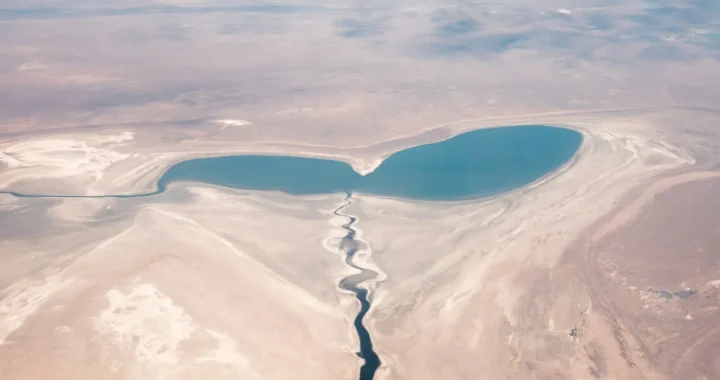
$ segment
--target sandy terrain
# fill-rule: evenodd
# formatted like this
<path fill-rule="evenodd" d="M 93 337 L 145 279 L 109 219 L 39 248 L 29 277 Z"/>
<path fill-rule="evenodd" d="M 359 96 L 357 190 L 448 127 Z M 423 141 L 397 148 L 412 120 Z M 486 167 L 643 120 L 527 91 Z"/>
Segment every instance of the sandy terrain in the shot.
<path fill-rule="evenodd" d="M 35 223 L 55 228 L 26 231 L 3 241 L 4 263 L 2 315 L 2 372 L 17 380 L 29 376 L 107 378 L 196 378 L 203 375 L 252 378 L 354 378 L 360 361 L 355 356 L 357 342 L 350 322 L 358 309 L 351 295 L 338 292 L 335 284 L 349 272 L 337 248 L 343 231 L 331 211 L 342 203 L 342 195 L 306 198 L 178 185 L 174 190 L 156 197 L 132 199 L 37 199 L 2 197 L 8 225 L 30 212 L 38 212 Z M 430 203 L 356 195 L 344 212 L 358 217 L 355 229 L 370 248 L 357 261 L 381 273 L 377 280 L 367 285 L 373 290 L 373 308 L 366 320 L 383 363 L 378 379 L 492 378 L 661 378 L 674 373 L 648 353 L 646 331 L 624 326 L 622 310 L 607 306 L 608 299 L 628 299 L 606 289 L 603 257 L 574 254 L 580 235 L 602 242 L 632 223 L 655 198 L 638 190 L 664 176 L 675 176 L 647 188 L 655 194 L 674 184 L 716 175 L 711 172 L 692 173 L 700 158 L 710 163 L 712 146 L 690 134 L 679 134 L 665 127 L 693 111 L 678 110 L 641 114 L 628 112 L 575 114 L 506 119 L 507 124 L 534 122 L 571 126 L 587 136 L 575 159 L 558 172 L 526 188 L 480 202 Z M 123 149 L 144 151 L 143 140 L 117 138 L 136 135 L 130 131 L 88 140 L 87 148 L 34 136 L 28 143 L 9 140 L 15 160 L 39 163 L 27 171 L 18 163 L 3 172 L 11 189 L 27 180 L 38 193 L 54 190 L 39 179 L 44 170 L 64 174 L 65 190 L 83 186 L 91 173 L 100 172 L 97 188 L 107 192 L 148 189 L 146 163 L 137 166 L 115 189 L 101 179 L 110 178 L 115 164 L 87 157 L 118 157 L 122 166 L 133 163 Z M 393 143 L 336 151 L 335 156 L 382 157 Z M 443 127 L 460 131 L 497 120 L 454 122 Z M 635 200 L 607 224 L 595 225 L 628 199 Z M 33 156 L 37 146 L 50 140 L 59 152 Z M 696 111 L 697 129 L 717 116 Z M 656 284 L 659 290 L 680 291 L 679 284 Z M 286 145 L 287 152 L 301 154 L 306 147 Z M 50 364 L 41 368 L 29 365 L 30 357 Z M 186 156 L 201 155 L 202 140 Z M 71 149 L 85 149 L 85 154 L 66 154 Z M 170 148 L 156 145 L 155 153 Z"/>
<path fill-rule="evenodd" d="M 200 184 L 177 184 L 164 194 L 138 199 L 18 198 L 6 192 L 64 195 L 136 194 L 153 191 L 157 178 L 173 163 L 190 158 L 254 152 L 334 158 L 350 163 L 358 172 L 367 173 L 393 152 L 479 128 L 520 124 L 551 124 L 579 130 L 586 137 L 578 155 L 561 170 L 530 186 L 489 199 L 455 203 L 412 202 L 355 194 L 344 213 L 358 217 L 353 227 L 369 248 L 358 253 L 357 263 L 380 274 L 370 283 L 372 307 L 365 320 L 383 364 L 375 378 L 396 380 L 479 379 L 716 379 L 718 375 L 717 288 L 720 277 L 714 252 L 720 144 L 718 9 L 712 1 L 651 1 L 562 0 L 483 2 L 414 1 L 339 3 L 130 0 L 111 5 L 80 0 L 6 0 L 0 10 L 0 248 L 0 380 L 150 379 L 355 379 L 361 362 L 352 321 L 359 308 L 352 295 L 336 290 L 340 279 L 352 273 L 338 248 L 347 220 L 333 215 L 345 195 L 305 197 L 214 188 Z"/>
<path fill-rule="evenodd" d="M 378 347 L 388 363 L 389 378 L 472 378 L 480 372 L 490 378 L 590 378 L 594 372 L 593 356 L 606 356 L 605 372 L 616 378 L 656 378 L 660 376 L 651 365 L 639 361 L 630 367 L 621 359 L 611 334 L 605 332 L 601 313 L 595 313 L 587 286 L 574 268 L 559 264 L 568 247 L 596 220 L 612 210 L 626 192 L 668 170 L 689 165 L 694 161 L 681 150 L 643 138 L 639 129 L 636 136 L 628 135 L 628 126 L 600 132 L 600 124 L 595 124 L 575 162 L 565 171 L 543 184 L 482 203 L 456 205 L 410 204 L 400 201 L 363 198 L 359 205 L 359 228 L 363 229 L 372 248 L 375 260 L 389 277 L 378 289 L 372 323 Z M 582 337 L 575 339 L 569 335 L 572 329 L 590 323 Z"/>
<path fill-rule="evenodd" d="M 299 379 L 352 378 L 357 369 L 351 324 L 353 297 L 338 298 L 334 276 L 346 270 L 341 252 L 331 250 L 343 235 L 342 220 L 330 220 L 333 204 L 341 204 L 342 197 L 307 199 L 301 202 L 283 197 L 257 198 L 206 188 L 195 188 L 167 193 L 141 205 L 126 201 L 90 200 L 67 200 L 49 208 L 46 217 L 66 228 L 29 239 L 2 238 L 2 249 L 2 299 L 0 305 L 0 371 L 5 379 L 195 379 L 203 377 L 238 379 L 295 378 Z M 22 200 L 16 207 L 33 208 L 35 200 Z M 13 214 L 4 218 L 2 223 L 13 223 Z"/>
<path fill-rule="evenodd" d="M 720 171 L 674 177 L 644 191 L 642 197 L 600 223 L 594 233 L 587 236 L 569 258 L 581 265 L 582 275 L 588 282 L 594 304 L 617 329 L 620 340 L 631 341 L 636 345 L 636 352 L 626 352 L 629 361 L 641 357 L 672 379 L 712 379 L 720 376 L 720 364 L 717 358 L 718 338 L 720 259 L 717 254 L 717 246 L 720 235 L 718 220 L 720 201 Z M 636 213 L 622 225 L 618 225 L 618 217 L 625 219 L 623 213 L 642 203 L 647 203 L 640 213 Z M 600 373 L 608 373 L 600 361 L 595 366 Z M 582 334 L 585 326 L 578 326 L 578 334 Z M 653 197 L 651 202 L 642 202 L 649 197 Z"/>

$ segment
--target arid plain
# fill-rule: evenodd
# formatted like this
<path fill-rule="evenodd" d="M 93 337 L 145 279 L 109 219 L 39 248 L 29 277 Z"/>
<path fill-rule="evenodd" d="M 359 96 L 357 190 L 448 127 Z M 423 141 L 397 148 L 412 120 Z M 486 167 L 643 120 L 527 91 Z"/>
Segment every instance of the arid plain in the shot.
<path fill-rule="evenodd" d="M 297 196 L 178 182 L 161 194 L 141 198 L 19 197 L 15 194 L 90 196 L 139 194 L 154 190 L 157 178 L 171 165 L 190 158 L 248 153 L 260 153 L 334 158 L 366 174 L 393 152 L 479 128 L 525 124 L 555 125 L 580 131 L 585 139 L 575 157 L 559 170 L 526 187 L 485 199 L 457 202 L 428 202 L 355 194 L 345 213 L 356 216 L 357 238 L 367 244 L 356 260 L 380 275 L 365 284 L 371 291 L 372 307 L 365 320 L 382 363 L 377 379 L 714 379 L 719 377 L 720 253 L 717 249 L 720 173 L 720 68 L 713 40 L 719 8 L 696 0 L 681 11 L 668 3 L 631 1 L 618 4 L 592 0 L 494 3 L 370 3 L 360 6 L 282 3 L 260 4 L 132 1 L 114 8 L 77 1 L 53 5 L 9 2 L 0 14 L 0 192 L 0 342 L 0 379 L 356 379 L 361 361 L 353 322 L 359 306 L 352 294 L 338 290 L 339 280 L 353 273 L 339 248 L 347 220 L 334 214 L 346 195 Z M 665 18 L 671 9 L 686 17 Z"/>

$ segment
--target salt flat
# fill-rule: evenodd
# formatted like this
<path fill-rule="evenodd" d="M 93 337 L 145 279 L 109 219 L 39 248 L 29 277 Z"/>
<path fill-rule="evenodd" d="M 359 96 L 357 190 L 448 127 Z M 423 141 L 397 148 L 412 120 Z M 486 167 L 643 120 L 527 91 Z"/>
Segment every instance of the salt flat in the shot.
<path fill-rule="evenodd" d="M 166 193 L 146 198 L 122 199 L 54 199 L 42 217 L 57 228 L 31 237 L 3 240 L 5 266 L 15 270 L 4 273 L 3 329 L 5 357 L 45 357 L 79 376 L 194 378 L 202 373 L 217 376 L 337 378 L 352 377 L 359 364 L 353 353 L 357 344 L 350 323 L 357 307 L 352 296 L 336 290 L 337 281 L 350 272 L 337 249 L 344 221 L 331 214 L 345 195 L 305 197 L 178 184 Z M 576 128 L 586 137 L 576 157 L 559 171 L 525 188 L 480 201 L 444 202 L 409 201 L 356 194 L 346 212 L 359 218 L 355 226 L 370 251 L 359 258 L 365 267 L 374 268 L 381 276 L 367 286 L 374 290 L 372 311 L 366 320 L 383 363 L 378 378 L 471 378 L 480 371 L 491 377 L 527 378 L 532 375 L 578 377 L 601 365 L 605 373 L 632 378 L 657 378 L 662 376 L 646 357 L 633 355 L 633 342 L 620 344 L 611 332 L 614 326 L 593 298 L 593 284 L 586 282 L 579 268 L 583 257 L 569 260 L 567 254 L 574 241 L 642 185 L 676 173 L 692 173 L 703 144 L 691 135 L 671 134 L 660 125 L 637 121 L 637 114 L 609 113 L 600 120 L 593 113 L 531 120 Z M 40 369 L 12 359 L 4 364 L 3 370 L 17 378 L 40 375 Z M 116 158 L 139 140 L 95 139 Z M 28 208 L 46 199 L 4 197 L 13 208 Z M 67 190 L 86 179 L 86 171 L 66 172 Z M 17 173 L 38 176 L 17 166 L 4 170 L 5 178 L 19 178 Z M 67 168 L 78 168 L 83 155 L 66 155 Z M 36 170 L 56 171 L 57 163 L 38 163 Z M 458 132 L 481 122 L 456 123 Z M 152 185 L 133 179 L 137 192 Z M 283 372 L 281 363 L 294 363 L 292 374 Z M 685 175 L 688 179 L 707 177 L 703 173 Z M 36 182 L 35 192 L 51 191 Z M 506 123 L 523 123 L 529 119 L 517 118 Z M 677 118 L 691 111 L 674 110 Z"/>
<path fill-rule="evenodd" d="M 0 307 L 3 360 L 1 372 L 9 378 L 68 376 L 88 378 L 195 378 L 199 376 L 259 378 L 287 378 L 348 377 L 357 370 L 352 348 L 353 336 L 348 320 L 353 298 L 338 300 L 333 274 L 340 275 L 344 269 L 340 253 L 323 249 L 323 242 L 342 232 L 339 224 L 329 222 L 330 206 L 342 200 L 334 197 L 292 203 L 281 197 L 276 202 L 205 188 L 192 188 L 179 209 L 160 197 L 155 202 L 134 206 L 107 200 L 67 200 L 58 206 L 64 212 L 47 214 L 69 228 L 60 233 L 30 240 L 3 240 L 3 266 L 15 270 L 2 272 L 3 300 Z M 89 218 L 86 202 L 101 203 L 105 218 Z M 334 366 L 317 358 L 333 358 Z M 117 212 L 124 217 L 119 222 L 111 215 Z M 40 359 L 46 366 L 29 364 Z M 292 367 L 276 366 L 279 360 Z"/>
<path fill-rule="evenodd" d="M 529 124 L 553 125 L 581 131 L 585 141 L 575 157 L 561 169 L 528 186 L 487 199 L 457 202 L 424 202 L 354 194 L 343 213 L 357 217 L 354 227 L 367 248 L 358 253 L 357 263 L 379 275 L 363 285 L 371 290 L 372 307 L 365 320 L 382 363 L 376 379 L 717 379 L 717 265 L 712 256 L 716 175 L 720 170 L 718 8 L 711 2 L 560 0 L 458 3 L 437 0 L 345 3 L 132 0 L 113 7 L 76 0 L 23 2 L 8 0 L 0 11 L 0 276 L 0 379 L 354 379 L 362 363 L 353 322 L 359 307 L 353 295 L 337 289 L 340 280 L 353 273 L 339 248 L 348 220 L 332 213 L 344 203 L 345 193 L 302 197 L 215 187 L 197 183 L 176 183 L 166 192 L 142 198 L 18 197 L 10 193 L 82 196 L 127 195 L 152 192 L 163 171 L 181 160 L 246 153 L 328 158 L 350 163 L 358 173 L 369 173 L 392 153 L 480 128 Z"/>

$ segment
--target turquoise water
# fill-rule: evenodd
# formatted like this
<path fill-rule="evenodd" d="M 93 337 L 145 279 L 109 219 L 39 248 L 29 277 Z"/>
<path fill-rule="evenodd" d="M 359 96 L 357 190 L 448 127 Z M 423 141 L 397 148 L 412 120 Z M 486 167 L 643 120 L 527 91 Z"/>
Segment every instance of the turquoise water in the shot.
<path fill-rule="evenodd" d="M 26 194 L 0 190 L 0 194 L 10 194 L 20 197 L 40 198 L 49 197 L 72 198 L 127 198 L 148 197 L 164 192 L 171 183 L 178 181 L 193 181 L 244 189 L 281 191 L 293 194 L 313 194 L 347 192 L 346 203 L 335 210 L 335 215 L 348 217 L 349 221 L 343 227 L 348 231 L 341 244 L 348 265 L 362 272 L 342 279 L 337 286 L 354 293 L 361 306 L 354 322 L 361 348 L 357 355 L 363 359 L 359 380 L 372 380 L 382 362 L 374 350 L 370 334 L 362 322 L 371 306 L 367 288 L 358 285 L 369 274 L 378 275 L 353 263 L 353 257 L 358 251 L 359 244 L 355 239 L 356 231 L 353 227 L 357 217 L 340 214 L 340 210 L 350 204 L 351 193 L 357 192 L 405 198 L 436 200 L 468 199 L 496 194 L 530 183 L 560 167 L 572 157 L 582 142 L 582 135 L 572 130 L 543 126 L 519 126 L 478 130 L 466 133 L 441 142 L 413 147 L 391 155 L 374 172 L 362 177 L 345 163 L 331 160 L 284 156 L 251 155 L 196 159 L 178 163 L 167 170 L 158 181 L 156 191 L 132 195 L 105 195 L 97 196 Z M 691 292 L 674 293 L 681 298 L 690 297 Z M 574 329 L 570 335 L 577 335 Z"/>
<path fill-rule="evenodd" d="M 373 172 L 365 176 L 358 175 L 347 163 L 332 160 L 284 156 L 246 155 L 196 159 L 179 163 L 170 168 L 159 180 L 158 187 L 162 191 L 168 184 L 178 181 L 195 181 L 243 189 L 280 191 L 292 194 L 318 194 L 338 192 L 355 192 L 414 199 L 437 200 L 453 200 L 468 199 L 492 195 L 528 184 L 557 169 L 572 157 L 582 143 L 582 135 L 572 130 L 546 126 L 516 126 L 477 130 L 459 135 L 441 142 L 413 147 L 391 155 Z"/>

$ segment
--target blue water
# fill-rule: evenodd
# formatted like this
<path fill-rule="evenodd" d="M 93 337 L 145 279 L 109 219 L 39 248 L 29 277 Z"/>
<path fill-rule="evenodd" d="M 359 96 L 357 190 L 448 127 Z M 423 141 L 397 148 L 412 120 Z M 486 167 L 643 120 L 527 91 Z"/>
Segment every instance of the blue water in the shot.
<path fill-rule="evenodd" d="M 404 198 L 434 200 L 452 200 L 476 198 L 503 192 L 532 182 L 560 167 L 572 157 L 582 142 L 582 135 L 572 130 L 545 126 L 518 126 L 477 130 L 459 135 L 444 141 L 410 148 L 391 155 L 373 172 L 365 176 L 358 175 L 347 163 L 331 160 L 284 156 L 251 155 L 196 159 L 178 163 L 167 170 L 158 181 L 156 191 L 141 194 L 89 196 L 75 195 L 25 194 L 9 191 L 0 192 L 20 197 L 105 198 L 111 197 L 124 198 L 147 197 L 164 192 L 171 183 L 179 181 L 193 181 L 244 189 L 280 191 L 293 194 L 313 194 L 346 192 L 348 202 L 334 211 L 335 215 L 348 217 L 349 221 L 343 226 L 348 232 L 341 247 L 346 253 L 346 263 L 362 272 L 343 279 L 338 286 L 354 293 L 361 307 L 354 321 L 360 344 L 358 355 L 365 361 L 361 367 L 359 380 L 372 380 L 382 361 L 374 350 L 370 334 L 362 322 L 370 308 L 369 291 L 358 284 L 378 274 L 355 264 L 353 258 L 359 247 L 353 226 L 356 217 L 339 214 L 340 210 L 348 205 L 353 193 L 366 193 Z M 690 293 L 674 293 L 680 297 L 689 297 Z"/>
<path fill-rule="evenodd" d="M 557 169 L 572 157 L 582 143 L 582 135 L 572 130 L 546 126 L 516 126 L 477 130 L 459 135 L 444 141 L 410 148 L 391 155 L 373 172 L 365 176 L 358 175 L 347 163 L 332 160 L 285 156 L 248 155 L 197 159 L 182 162 L 172 167 L 158 180 L 160 190 L 175 181 L 195 181 L 243 189 L 280 191 L 292 194 L 318 194 L 338 192 L 355 192 L 414 199 L 435 200 L 458 200 L 489 196 L 528 184 Z"/>

